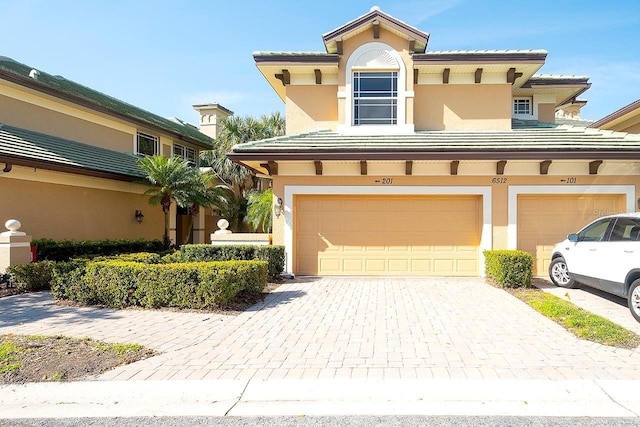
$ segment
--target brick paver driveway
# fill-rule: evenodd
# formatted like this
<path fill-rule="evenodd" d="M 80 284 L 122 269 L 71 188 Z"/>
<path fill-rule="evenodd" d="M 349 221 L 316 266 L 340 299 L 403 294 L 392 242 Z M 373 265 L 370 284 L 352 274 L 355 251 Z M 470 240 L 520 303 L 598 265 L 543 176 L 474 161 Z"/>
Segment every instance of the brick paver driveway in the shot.
<path fill-rule="evenodd" d="M 0 334 L 59 334 L 122 342 L 135 342 L 163 351 L 160 356 L 109 371 L 98 378 L 103 380 L 192 379 L 365 378 L 510 379 L 640 379 L 640 350 L 621 350 L 579 340 L 504 291 L 487 285 L 482 278 L 302 278 L 284 283 L 262 302 L 237 316 L 206 313 L 140 310 L 115 310 L 57 306 L 46 292 L 0 299 Z"/>

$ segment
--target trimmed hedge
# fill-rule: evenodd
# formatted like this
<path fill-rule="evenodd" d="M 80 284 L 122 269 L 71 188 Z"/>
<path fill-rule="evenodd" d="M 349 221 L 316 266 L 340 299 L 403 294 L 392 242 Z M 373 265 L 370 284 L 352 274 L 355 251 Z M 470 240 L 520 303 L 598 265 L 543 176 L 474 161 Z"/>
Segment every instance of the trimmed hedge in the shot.
<path fill-rule="evenodd" d="M 108 261 L 91 262 L 84 264 L 78 262 L 62 263 L 54 270 L 55 278 L 52 290 L 54 297 L 90 304 L 101 304 L 113 308 L 132 306 L 148 307 L 215 308 L 224 306 L 242 291 L 249 292 L 261 292 L 267 284 L 267 261 L 239 261 L 157 264 L 147 264 L 114 260 Z"/>
<path fill-rule="evenodd" d="M 54 262 L 50 261 L 45 261 L 41 262 L 8 266 L 7 271 L 11 276 L 11 281 L 19 291 L 24 291 L 28 292 L 33 291 L 47 290 L 50 289 L 53 276 Z"/>
<path fill-rule="evenodd" d="M 49 260 L 54 261 L 67 261 L 73 258 L 82 257 L 109 256 L 126 253 L 149 252 L 159 253 L 166 249 L 160 240 L 128 239 L 80 240 L 82 241 L 66 240 L 39 239 L 33 240 L 31 244 L 37 246 L 37 261 Z"/>
<path fill-rule="evenodd" d="M 268 262 L 268 274 L 271 279 L 277 278 L 284 270 L 284 263 L 285 257 L 284 246 L 276 245 L 222 245 L 200 244 L 191 244 L 187 245 L 183 245 L 180 250 L 182 262 L 218 261 L 241 260 L 262 260 Z"/>
<path fill-rule="evenodd" d="M 147 264 L 157 264 L 164 263 L 163 257 L 159 254 L 155 253 L 143 252 L 137 253 L 131 253 L 116 255 L 108 257 L 97 257 L 92 259 L 92 261 L 103 261 L 116 260 L 126 262 L 135 262 Z"/>
<path fill-rule="evenodd" d="M 485 260 L 485 269 L 486 277 L 497 285 L 503 287 L 509 288 L 532 287 L 533 267 L 533 258 L 531 254 L 527 252 L 518 250 L 489 250 L 484 252 Z"/>

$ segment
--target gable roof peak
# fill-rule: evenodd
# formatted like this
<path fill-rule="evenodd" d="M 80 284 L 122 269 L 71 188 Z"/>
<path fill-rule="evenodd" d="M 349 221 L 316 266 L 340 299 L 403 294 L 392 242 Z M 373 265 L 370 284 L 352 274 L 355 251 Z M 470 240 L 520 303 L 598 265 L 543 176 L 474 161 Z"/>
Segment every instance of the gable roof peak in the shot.
<path fill-rule="evenodd" d="M 414 42 L 414 51 L 417 53 L 425 53 L 429 37 L 429 34 L 422 31 L 392 16 L 385 13 L 377 6 L 372 6 L 368 13 L 358 17 L 344 25 L 322 35 L 327 53 L 339 53 L 338 43 L 372 27 L 375 25 L 379 25 L 409 40 Z"/>

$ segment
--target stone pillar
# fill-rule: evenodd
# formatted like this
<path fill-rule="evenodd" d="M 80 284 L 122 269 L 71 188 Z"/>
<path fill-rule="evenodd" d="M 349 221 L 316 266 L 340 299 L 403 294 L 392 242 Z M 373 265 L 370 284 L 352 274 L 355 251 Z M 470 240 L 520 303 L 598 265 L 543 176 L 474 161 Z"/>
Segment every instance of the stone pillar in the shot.
<path fill-rule="evenodd" d="M 5 227 L 9 230 L 4 232 L 0 233 L 0 273 L 4 273 L 9 266 L 21 264 L 26 264 L 31 262 L 31 251 L 30 249 L 32 237 L 23 232 L 19 231 L 21 224 L 18 220 L 12 219 L 5 222 Z"/>

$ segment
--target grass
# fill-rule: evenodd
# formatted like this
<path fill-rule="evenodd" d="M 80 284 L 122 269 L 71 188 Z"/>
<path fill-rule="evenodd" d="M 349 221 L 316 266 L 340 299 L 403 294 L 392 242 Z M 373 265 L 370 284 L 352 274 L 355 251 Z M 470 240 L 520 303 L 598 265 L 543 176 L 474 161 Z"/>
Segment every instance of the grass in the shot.
<path fill-rule="evenodd" d="M 570 302 L 535 288 L 521 289 L 508 290 L 515 296 L 532 307 L 543 315 L 559 324 L 579 338 L 609 346 L 627 349 L 633 349 L 640 345 L 640 336 L 605 318 L 582 309 Z"/>
<path fill-rule="evenodd" d="M 15 358 L 23 349 L 12 342 L 2 342 L 0 345 L 0 374 L 8 373 L 15 371 L 20 368 L 23 364 L 16 363 Z"/>
<path fill-rule="evenodd" d="M 118 344 L 120 343 L 113 344 L 109 344 L 93 342 L 92 341 L 91 345 L 101 350 L 106 351 L 112 351 L 121 356 L 129 352 L 136 352 L 142 348 L 142 346 L 138 344 Z"/>

